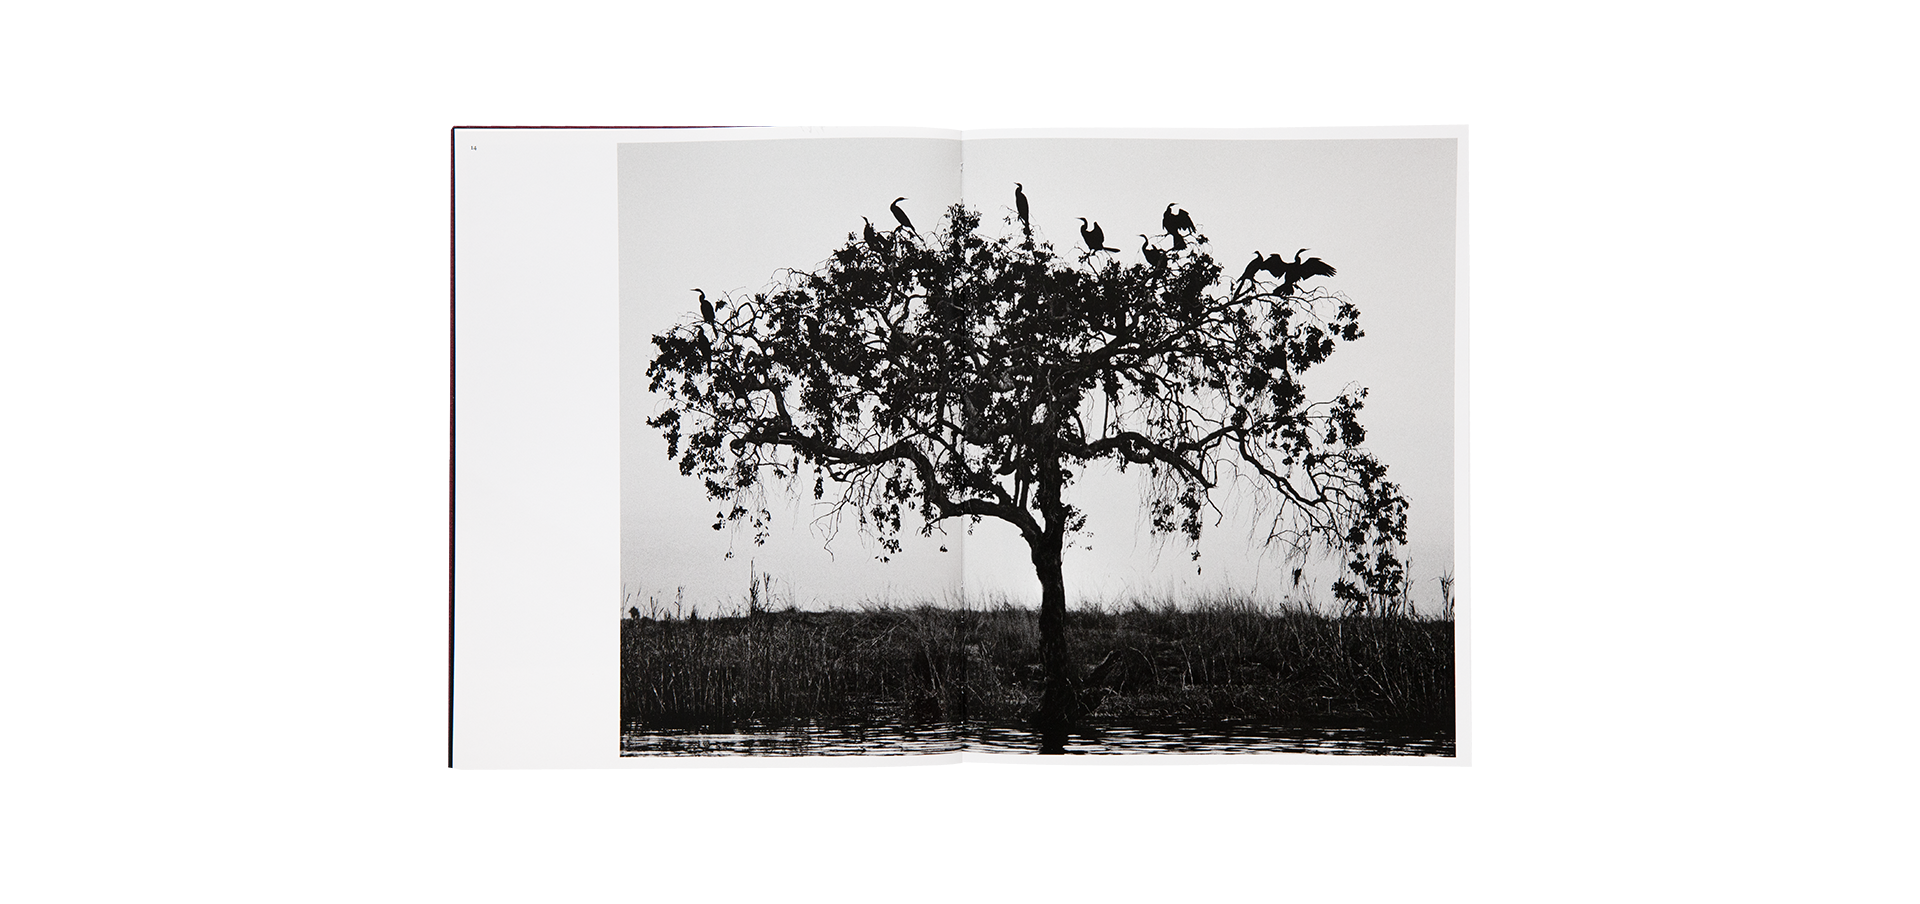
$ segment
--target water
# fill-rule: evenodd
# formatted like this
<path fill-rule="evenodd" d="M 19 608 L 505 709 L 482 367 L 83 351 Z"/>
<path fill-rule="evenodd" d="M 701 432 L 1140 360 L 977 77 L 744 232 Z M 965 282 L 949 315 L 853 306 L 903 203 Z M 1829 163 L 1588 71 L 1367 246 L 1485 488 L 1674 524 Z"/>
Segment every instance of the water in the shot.
<path fill-rule="evenodd" d="M 970 744 L 952 726 L 915 727 L 881 723 L 837 724 L 816 723 L 777 727 L 747 725 L 725 730 L 650 728 L 630 722 L 622 734 L 622 756 L 794 756 L 901 755 L 954 752 L 960 750 L 1000 754 L 1038 754 L 1041 740 L 1032 729 L 1016 724 L 970 724 Z M 1215 722 L 1101 723 L 1064 736 L 1061 752 L 1068 754 L 1264 754 L 1285 753 L 1387 756 L 1455 756 L 1455 739 L 1363 728 L 1296 728 L 1257 722 Z"/>

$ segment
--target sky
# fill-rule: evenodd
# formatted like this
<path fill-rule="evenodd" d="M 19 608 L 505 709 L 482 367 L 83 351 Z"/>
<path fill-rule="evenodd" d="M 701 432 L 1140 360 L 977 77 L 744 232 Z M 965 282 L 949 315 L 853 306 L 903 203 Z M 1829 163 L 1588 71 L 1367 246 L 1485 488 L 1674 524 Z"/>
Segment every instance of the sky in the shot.
<path fill-rule="evenodd" d="M 744 597 L 750 571 L 774 575 L 776 595 L 804 607 L 871 602 L 951 602 L 964 591 L 1036 603 L 1039 591 L 1022 541 L 1012 527 L 987 520 L 970 532 L 956 520 L 931 538 L 907 537 L 905 552 L 882 564 L 851 522 L 829 543 L 807 493 L 768 492 L 769 508 L 785 519 L 762 548 L 748 534 L 710 529 L 716 505 L 665 457 L 664 439 L 644 422 L 663 402 L 644 390 L 651 335 L 696 316 L 694 286 L 714 297 L 763 289 L 780 268 L 812 269 L 869 218 L 884 230 L 893 224 L 886 205 L 898 196 L 918 227 L 932 229 L 945 205 L 965 197 L 990 234 L 1010 230 L 1013 182 L 1024 184 L 1037 233 L 1062 249 L 1078 246 L 1079 216 L 1099 221 L 1123 264 L 1139 260 L 1139 233 L 1156 234 L 1164 205 L 1174 201 L 1191 214 L 1230 277 L 1254 251 L 1291 254 L 1304 246 L 1341 270 L 1325 283 L 1358 305 L 1366 337 L 1342 346 L 1305 381 L 1314 398 L 1329 397 L 1351 382 L 1367 386 L 1368 445 L 1411 501 L 1409 543 L 1416 605 L 1429 612 L 1439 607 L 1438 577 L 1451 571 L 1454 553 L 1456 159 L 1453 139 L 1314 139 L 972 138 L 814 138 L 647 142 L 620 147 L 622 574 L 626 605 L 733 607 Z M 1273 597 L 1297 593 L 1279 550 L 1251 545 L 1251 509 L 1223 496 L 1219 523 L 1209 521 L 1197 564 L 1182 541 L 1151 538 L 1139 516 L 1140 474 L 1094 467 L 1069 489 L 1069 499 L 1088 513 L 1088 530 L 1064 556 L 1070 603 L 1241 590 Z M 1308 589 L 1318 602 L 1329 605 L 1332 558 L 1310 561 Z"/>

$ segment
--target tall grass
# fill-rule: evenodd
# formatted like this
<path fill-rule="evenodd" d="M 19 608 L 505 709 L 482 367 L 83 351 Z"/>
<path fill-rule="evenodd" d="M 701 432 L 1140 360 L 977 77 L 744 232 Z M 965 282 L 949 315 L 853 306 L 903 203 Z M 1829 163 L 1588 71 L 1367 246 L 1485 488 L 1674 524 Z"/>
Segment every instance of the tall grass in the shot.
<path fill-rule="evenodd" d="M 963 676 L 959 671 L 960 623 L 931 607 L 824 612 L 748 610 L 748 614 L 721 618 L 628 618 L 622 625 L 622 717 L 655 725 L 729 725 L 749 721 L 774 724 L 817 718 L 873 717 L 928 722 L 964 719 Z"/>
<path fill-rule="evenodd" d="M 1009 722 L 1030 717 L 1038 704 L 1042 682 L 1036 612 L 1001 601 L 966 607 L 868 605 L 861 609 L 814 612 L 770 609 L 771 583 L 761 578 L 738 614 L 703 619 L 654 610 L 622 621 L 622 719 L 660 727 L 777 724 L 817 719 L 918 723 Z M 1066 632 L 1090 719 L 1134 720 L 1255 720 L 1302 725 L 1399 725 L 1452 734 L 1454 707 L 1452 621 L 1378 615 L 1341 617 L 1230 593 L 1183 604 L 1146 599 L 1070 610 Z"/>

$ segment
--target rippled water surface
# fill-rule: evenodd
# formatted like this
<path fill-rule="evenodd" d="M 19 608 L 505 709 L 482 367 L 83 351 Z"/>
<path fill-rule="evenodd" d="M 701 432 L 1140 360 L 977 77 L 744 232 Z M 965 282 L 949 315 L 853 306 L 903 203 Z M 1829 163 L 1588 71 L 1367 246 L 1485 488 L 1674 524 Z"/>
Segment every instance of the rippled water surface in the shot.
<path fill-rule="evenodd" d="M 905 727 L 898 724 L 812 724 L 779 727 L 743 726 L 721 731 L 697 729 L 654 729 L 631 722 L 622 733 L 622 756 L 807 756 L 927 754 L 964 750 L 995 754 L 1039 753 L 1040 741 L 1032 730 L 1020 725 L 970 724 L 965 736 L 951 726 Z M 1069 754 L 1255 754 L 1296 753 L 1338 755 L 1455 756 L 1455 739 L 1360 728 L 1293 728 L 1253 722 L 1164 723 L 1107 723 L 1065 736 L 1062 752 Z"/>

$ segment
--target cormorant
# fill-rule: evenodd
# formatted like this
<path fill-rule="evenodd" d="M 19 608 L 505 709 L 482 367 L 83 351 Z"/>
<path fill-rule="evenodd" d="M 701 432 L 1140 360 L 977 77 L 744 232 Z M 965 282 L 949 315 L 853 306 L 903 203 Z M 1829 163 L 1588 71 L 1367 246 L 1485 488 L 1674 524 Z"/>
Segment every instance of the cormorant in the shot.
<path fill-rule="evenodd" d="M 714 308 L 705 295 L 704 291 L 698 288 L 694 289 L 699 295 L 699 303 L 702 316 L 704 320 L 707 324 L 712 325 L 716 323 L 716 317 Z"/>
<path fill-rule="evenodd" d="M 1254 250 L 1252 261 L 1247 265 L 1239 279 L 1242 282 L 1251 281 L 1260 271 L 1266 267 L 1266 260 L 1259 251 Z"/>
<path fill-rule="evenodd" d="M 908 199 L 904 197 L 898 197 L 890 206 L 890 211 L 902 227 L 917 235 L 917 233 L 905 212 L 899 206 L 899 202 Z"/>
<path fill-rule="evenodd" d="M 871 223 L 869 219 L 863 216 L 863 238 L 869 247 L 878 247 L 879 241 L 877 232 Z"/>
<path fill-rule="evenodd" d="M 1139 234 L 1143 241 L 1141 250 L 1144 256 L 1154 270 L 1165 270 L 1167 262 L 1167 253 L 1150 245 L 1148 238 L 1145 234 Z"/>
<path fill-rule="evenodd" d="M 1181 231 L 1194 232 L 1195 227 L 1189 214 L 1183 210 L 1176 211 L 1177 202 L 1169 204 L 1163 214 L 1163 227 L 1168 234 L 1176 234 Z"/>
<path fill-rule="evenodd" d="M 1016 191 L 1015 195 L 1016 211 L 1024 229 L 1030 231 L 1030 225 L 1029 204 L 1021 183 L 1016 182 Z"/>
<path fill-rule="evenodd" d="M 1288 283 L 1297 282 L 1315 276 L 1336 276 L 1336 269 L 1319 258 L 1310 258 L 1303 262 L 1300 260 L 1301 254 L 1310 249 L 1302 248 L 1297 251 L 1292 262 L 1286 264 L 1287 275 L 1285 278 Z"/>
<path fill-rule="evenodd" d="M 1080 217 L 1081 224 L 1080 233 L 1091 251 L 1103 251 L 1116 252 L 1120 249 L 1104 247 L 1103 231 L 1096 221 L 1089 229 L 1087 218 Z"/>

